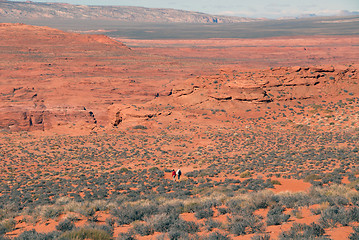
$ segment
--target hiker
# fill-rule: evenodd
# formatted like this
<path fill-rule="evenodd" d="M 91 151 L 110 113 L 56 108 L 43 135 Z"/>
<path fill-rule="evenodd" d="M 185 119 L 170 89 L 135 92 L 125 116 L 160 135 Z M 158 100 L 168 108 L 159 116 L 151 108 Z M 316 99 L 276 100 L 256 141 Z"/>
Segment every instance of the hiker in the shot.
<path fill-rule="evenodd" d="M 173 168 L 172 174 L 173 180 L 176 181 L 176 172 Z"/>
<path fill-rule="evenodd" d="M 180 180 L 180 178 L 181 174 L 182 174 L 180 169 L 178 169 L 176 173 L 178 177 L 178 180 Z"/>

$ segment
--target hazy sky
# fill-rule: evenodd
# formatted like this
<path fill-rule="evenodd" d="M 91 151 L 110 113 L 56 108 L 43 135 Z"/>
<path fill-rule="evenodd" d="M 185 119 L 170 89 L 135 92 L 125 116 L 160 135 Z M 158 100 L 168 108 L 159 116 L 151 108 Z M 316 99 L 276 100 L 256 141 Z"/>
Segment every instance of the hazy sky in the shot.
<path fill-rule="evenodd" d="M 326 15 L 336 15 L 341 13 L 341 11 L 359 11 L 359 0 L 176 0 L 178 1 L 172 0 L 33 0 L 36 2 L 65 2 L 73 4 L 94 5 L 111 5 L 134 6 L 138 6 L 160 8 L 171 8 L 202 12 L 214 14 L 230 15 L 248 17 L 263 17 L 274 18 L 290 16 L 293 17 L 309 14 Z"/>

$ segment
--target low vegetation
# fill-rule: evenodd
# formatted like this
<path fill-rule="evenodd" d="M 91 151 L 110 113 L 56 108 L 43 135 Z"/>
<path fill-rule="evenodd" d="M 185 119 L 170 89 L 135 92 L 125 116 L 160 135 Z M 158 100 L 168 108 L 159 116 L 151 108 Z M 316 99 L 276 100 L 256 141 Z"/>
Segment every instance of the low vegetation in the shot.
<path fill-rule="evenodd" d="M 281 231 L 278 239 L 330 239 L 329 230 L 344 228 L 353 229 L 348 237 L 355 240 L 358 236 L 359 204 L 358 126 L 357 121 L 359 98 L 353 97 L 349 100 L 312 105 L 303 101 L 291 105 L 271 103 L 256 105 L 250 112 L 259 110 L 264 115 L 257 118 L 243 118 L 230 115 L 229 111 L 222 109 L 211 110 L 206 114 L 237 122 L 224 122 L 219 130 L 217 126 L 194 124 L 166 125 L 157 132 L 146 125 L 136 125 L 125 130 L 115 128 L 110 131 L 93 131 L 90 135 L 76 136 L 53 136 L 39 137 L 27 132 L 12 133 L 2 132 L 0 142 L 0 239 L 135 239 L 147 236 L 157 239 L 226 239 L 249 234 L 255 240 L 272 238 L 271 229 L 285 225 L 289 230 Z M 306 191 L 277 193 L 276 189 L 284 186 L 287 180 L 309 185 Z M 36 228 L 40 223 L 56 222 L 52 232 L 19 231 L 24 225 Z M 172 180 L 171 173 L 173 168 L 181 168 L 183 173 L 181 180 Z M 314 220 L 307 224 L 294 223 L 307 216 L 308 212 Z M 321 117 L 336 113 L 336 124 L 331 124 L 333 117 Z"/>

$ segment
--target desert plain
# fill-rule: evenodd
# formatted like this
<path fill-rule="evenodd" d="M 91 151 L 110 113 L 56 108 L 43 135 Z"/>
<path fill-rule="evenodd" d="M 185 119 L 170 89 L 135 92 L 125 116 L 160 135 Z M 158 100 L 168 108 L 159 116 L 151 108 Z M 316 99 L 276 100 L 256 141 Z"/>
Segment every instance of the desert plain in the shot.
<path fill-rule="evenodd" d="M 0 170 L 0 239 L 281 239 L 359 239 L 359 160 L 358 156 L 359 112 L 358 83 L 359 35 L 325 35 L 255 38 L 165 39 L 135 39 L 60 31 L 53 28 L 1 22 L 0 27 Z M 182 169 L 182 179 L 174 181 L 171 175 L 172 169 Z"/>

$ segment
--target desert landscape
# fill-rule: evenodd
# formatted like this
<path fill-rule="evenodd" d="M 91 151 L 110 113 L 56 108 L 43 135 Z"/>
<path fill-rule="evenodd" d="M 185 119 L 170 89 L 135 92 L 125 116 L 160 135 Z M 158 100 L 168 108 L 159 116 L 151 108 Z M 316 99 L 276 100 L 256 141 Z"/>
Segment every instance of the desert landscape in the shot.
<path fill-rule="evenodd" d="M 2 22 L 0 28 L 0 239 L 249 239 L 253 240 L 286 239 L 359 239 L 359 64 L 359 36 L 355 34 L 275 36 L 251 38 L 173 38 L 169 39 L 135 38 L 117 35 L 113 31 L 81 29 L 63 31 L 52 27 Z M 181 179 L 172 180 L 172 170 L 182 170 Z"/>

